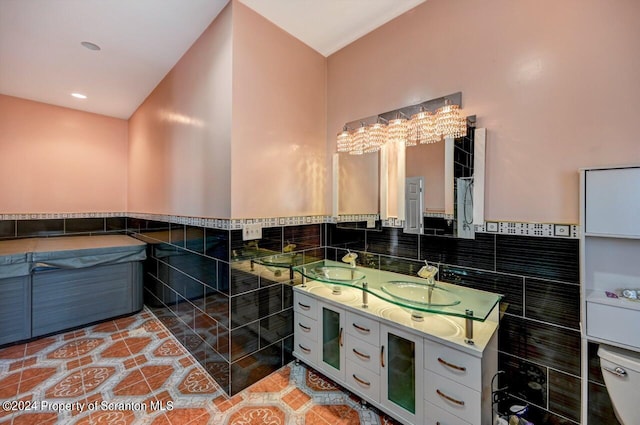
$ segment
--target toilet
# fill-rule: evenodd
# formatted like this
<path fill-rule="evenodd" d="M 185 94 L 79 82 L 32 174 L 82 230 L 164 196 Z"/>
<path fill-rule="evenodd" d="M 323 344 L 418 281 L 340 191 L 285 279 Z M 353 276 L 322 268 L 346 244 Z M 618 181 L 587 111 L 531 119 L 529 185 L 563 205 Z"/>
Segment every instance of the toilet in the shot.
<path fill-rule="evenodd" d="M 615 414 L 619 422 L 623 425 L 635 425 L 640 424 L 640 409 L 638 409 L 638 403 L 640 399 L 640 353 L 604 345 L 600 345 L 598 352 L 600 360 L 603 377 L 614 408 Z"/>

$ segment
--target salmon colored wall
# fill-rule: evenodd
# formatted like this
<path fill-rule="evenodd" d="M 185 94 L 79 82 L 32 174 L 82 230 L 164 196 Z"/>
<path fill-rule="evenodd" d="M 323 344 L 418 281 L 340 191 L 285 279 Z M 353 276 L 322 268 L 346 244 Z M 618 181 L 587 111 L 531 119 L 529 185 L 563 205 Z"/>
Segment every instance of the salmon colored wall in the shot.
<path fill-rule="evenodd" d="M 578 223 L 578 167 L 640 163 L 636 119 L 640 106 L 640 85 L 638 81 L 640 50 L 634 40 L 640 40 L 640 26 L 636 24 L 640 11 L 640 1 L 577 0 L 553 1 L 525 0 L 515 2 L 510 0 L 470 1 L 429 0 L 329 57 L 328 62 L 328 127 L 329 152 L 335 150 L 335 135 L 346 122 L 462 90 L 464 111 L 478 116 L 478 126 L 487 128 L 486 219 L 534 222 Z"/>
<path fill-rule="evenodd" d="M 327 184 L 326 115 L 326 59 L 321 55 L 239 2 L 233 2 L 233 125 L 231 153 L 232 218 L 243 218 L 325 214 L 329 212 L 330 204 L 325 203 L 325 193 L 329 190 Z"/>
<path fill-rule="evenodd" d="M 228 5 L 160 83 L 131 117 L 129 125 L 129 174 L 128 195 L 130 212 L 225 218 L 230 217 L 231 106 L 232 56 L 232 6 Z"/>
<path fill-rule="evenodd" d="M 22 213 L 107 212 L 127 212 L 127 121 L 123 120 L 8 96 L 0 95 L 0 179 L 3 183 L 0 212 L 5 214 Z"/>

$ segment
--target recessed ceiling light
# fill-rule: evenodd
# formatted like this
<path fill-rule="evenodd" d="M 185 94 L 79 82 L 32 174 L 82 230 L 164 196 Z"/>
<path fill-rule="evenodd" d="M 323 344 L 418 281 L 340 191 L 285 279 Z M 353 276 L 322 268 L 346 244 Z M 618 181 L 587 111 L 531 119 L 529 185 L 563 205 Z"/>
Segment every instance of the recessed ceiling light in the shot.
<path fill-rule="evenodd" d="M 79 99 L 86 99 L 87 97 L 88 96 L 78 93 L 72 93 L 71 96 L 72 96 Z"/>
<path fill-rule="evenodd" d="M 100 46 L 97 46 L 99 45 L 86 41 L 84 41 L 80 43 L 81 45 L 90 50 L 98 51 L 101 50 Z"/>

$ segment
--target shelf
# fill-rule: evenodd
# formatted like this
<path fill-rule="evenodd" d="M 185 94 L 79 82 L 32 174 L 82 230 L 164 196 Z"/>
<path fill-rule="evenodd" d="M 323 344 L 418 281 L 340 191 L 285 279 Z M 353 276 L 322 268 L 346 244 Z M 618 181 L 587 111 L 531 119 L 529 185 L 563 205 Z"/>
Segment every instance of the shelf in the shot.
<path fill-rule="evenodd" d="M 413 285 L 417 288 L 423 287 L 425 295 L 429 291 L 425 279 L 379 270 L 361 267 L 352 268 L 359 279 L 353 281 L 343 280 L 332 280 L 328 278 L 319 278 L 318 269 L 325 268 L 329 269 L 346 268 L 344 263 L 326 260 L 293 267 L 293 270 L 302 274 L 304 278 L 310 281 L 317 281 L 327 285 L 335 285 L 348 287 L 368 292 L 378 298 L 393 304 L 418 312 L 435 313 L 471 319 L 477 321 L 485 321 L 503 296 L 499 294 L 468 288 L 444 282 L 437 281 L 435 285 L 435 291 L 439 291 L 456 300 L 455 304 L 451 305 L 433 304 L 426 302 L 424 295 L 413 302 L 404 297 L 399 297 L 385 290 L 386 286 L 399 282 Z M 363 288 L 363 281 L 368 284 L 366 289 Z M 473 311 L 470 316 L 467 311 Z"/>
<path fill-rule="evenodd" d="M 601 233 L 585 232 L 584 235 L 585 237 L 604 238 L 626 239 L 630 239 L 632 240 L 636 239 L 640 241 L 640 235 L 633 235 L 615 234 Z"/>
<path fill-rule="evenodd" d="M 605 295 L 604 290 L 600 291 L 593 291 L 588 294 L 587 293 L 586 302 L 590 303 L 594 303 L 604 305 L 633 310 L 640 311 L 640 301 L 634 301 L 623 298 L 610 298 Z"/>

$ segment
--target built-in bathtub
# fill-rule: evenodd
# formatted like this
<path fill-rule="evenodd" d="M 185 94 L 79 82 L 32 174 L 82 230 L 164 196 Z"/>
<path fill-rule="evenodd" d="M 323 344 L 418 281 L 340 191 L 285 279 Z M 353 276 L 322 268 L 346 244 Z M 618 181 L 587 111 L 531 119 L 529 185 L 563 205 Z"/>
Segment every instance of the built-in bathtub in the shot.
<path fill-rule="evenodd" d="M 143 308 L 142 283 L 142 262 L 146 257 L 146 243 L 124 235 L 100 235 L 96 236 L 76 236 L 23 239 L 0 241 L 0 344 L 7 344 L 40 336 L 139 311 Z"/>

